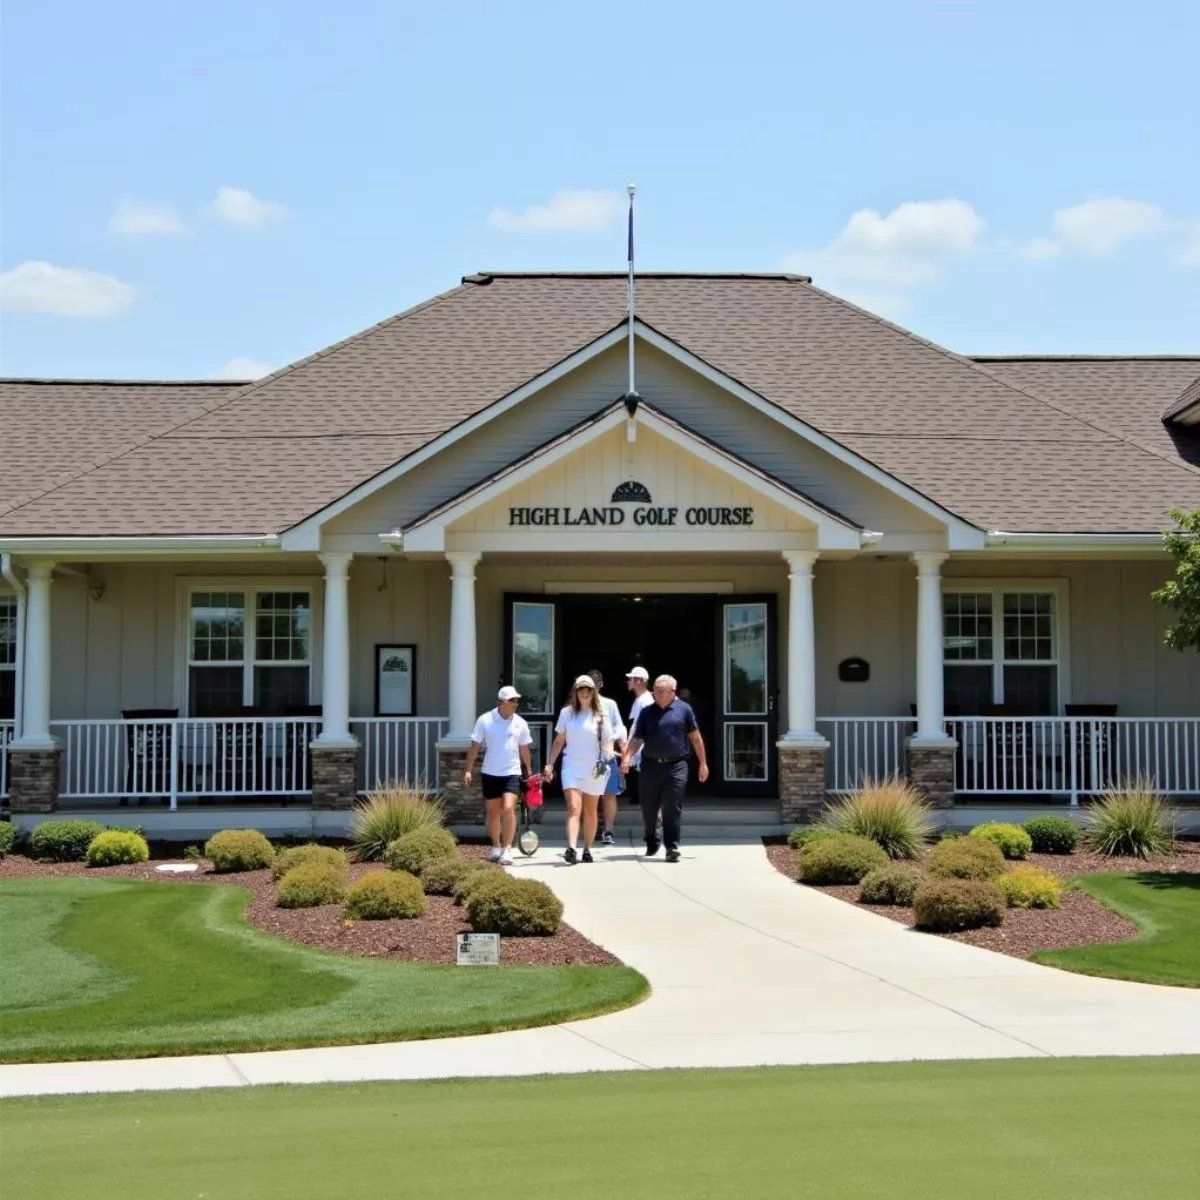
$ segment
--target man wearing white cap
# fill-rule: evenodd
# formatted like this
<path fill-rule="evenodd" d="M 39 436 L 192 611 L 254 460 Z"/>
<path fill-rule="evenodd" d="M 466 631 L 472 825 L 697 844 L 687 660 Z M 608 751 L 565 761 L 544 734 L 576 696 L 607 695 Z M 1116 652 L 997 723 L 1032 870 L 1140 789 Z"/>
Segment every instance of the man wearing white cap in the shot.
<path fill-rule="evenodd" d="M 626 676 L 628 690 L 634 693 L 634 699 L 630 709 L 628 730 L 632 730 L 636 723 L 639 712 L 647 706 L 653 703 L 653 695 L 649 688 L 649 676 L 646 668 L 639 665 L 631 669 Z M 640 764 L 643 752 L 639 750 L 632 760 L 632 766 L 636 769 Z"/>
<path fill-rule="evenodd" d="M 486 806 L 488 827 L 492 845 L 491 860 L 507 866 L 513 862 L 511 849 L 516 829 L 516 805 L 520 790 L 523 766 L 526 779 L 532 775 L 530 748 L 532 738 L 528 723 L 516 713 L 520 694 L 511 686 L 504 686 L 499 690 L 497 707 L 478 718 L 467 753 L 463 784 L 470 788 L 474 764 L 480 748 L 484 748 L 481 785 Z"/>

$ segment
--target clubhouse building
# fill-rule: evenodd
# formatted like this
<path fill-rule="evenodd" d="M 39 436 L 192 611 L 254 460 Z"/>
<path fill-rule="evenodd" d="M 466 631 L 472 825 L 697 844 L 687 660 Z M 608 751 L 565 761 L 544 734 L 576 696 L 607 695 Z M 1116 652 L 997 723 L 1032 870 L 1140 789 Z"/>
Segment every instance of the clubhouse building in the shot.
<path fill-rule="evenodd" d="M 270 830 L 336 828 L 359 794 L 399 780 L 441 787 L 456 825 L 480 820 L 481 800 L 460 787 L 467 735 L 502 683 L 516 683 L 541 762 L 570 680 L 595 667 L 625 710 L 624 674 L 635 665 L 675 675 L 701 721 L 713 774 L 695 800 L 758 813 L 768 826 L 793 823 L 869 776 L 906 773 L 941 807 L 1070 805 L 1139 774 L 1186 803 L 1200 799 L 1200 657 L 1163 646 L 1169 614 L 1150 596 L 1173 572 L 1161 542 L 1170 507 L 1200 508 L 1200 358 L 970 358 L 937 346 L 790 275 L 638 275 L 635 395 L 629 395 L 625 275 L 487 273 L 254 383 L 0 380 L 0 799 L 22 823 L 57 809 L 145 825 L 158 837 L 242 823 Z"/>

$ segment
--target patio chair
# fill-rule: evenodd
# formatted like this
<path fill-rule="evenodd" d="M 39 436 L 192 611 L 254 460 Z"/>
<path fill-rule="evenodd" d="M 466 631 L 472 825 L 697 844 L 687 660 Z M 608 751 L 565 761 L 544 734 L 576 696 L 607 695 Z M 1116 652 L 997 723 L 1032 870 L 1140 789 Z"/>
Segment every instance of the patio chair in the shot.
<path fill-rule="evenodd" d="M 1111 722 L 1101 719 L 1116 717 L 1118 709 L 1117 704 L 1066 704 L 1063 711 L 1067 717 L 1082 718 L 1075 727 L 1075 756 L 1079 792 L 1087 794 L 1100 793 L 1112 784 L 1116 771 L 1115 727 Z"/>
<path fill-rule="evenodd" d="M 125 807 L 132 800 L 143 805 L 149 797 L 132 795 L 138 791 L 169 792 L 171 787 L 171 755 L 175 729 L 174 725 L 147 724 L 125 726 L 125 787 L 127 794 L 120 799 L 119 804 Z M 150 722 L 178 718 L 178 709 L 148 709 L 121 710 L 125 720 Z M 170 803 L 169 796 L 160 796 L 159 803 L 166 806 Z"/>
<path fill-rule="evenodd" d="M 311 744 L 320 731 L 323 712 L 322 705 L 290 705 L 285 711 L 286 717 L 314 718 L 301 722 L 286 724 L 281 757 L 279 761 L 281 772 L 286 773 L 292 763 L 303 763 L 304 775 L 293 780 L 301 786 L 301 791 L 311 787 L 312 774 L 311 763 Z"/>

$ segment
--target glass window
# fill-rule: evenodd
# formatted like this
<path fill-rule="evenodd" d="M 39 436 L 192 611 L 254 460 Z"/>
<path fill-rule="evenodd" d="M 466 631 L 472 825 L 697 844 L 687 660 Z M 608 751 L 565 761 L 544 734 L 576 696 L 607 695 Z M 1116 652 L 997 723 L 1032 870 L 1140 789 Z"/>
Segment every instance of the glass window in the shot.
<path fill-rule="evenodd" d="M 190 597 L 188 643 L 189 654 L 188 711 L 193 717 L 218 716 L 250 706 L 258 707 L 267 715 L 281 715 L 308 702 L 310 686 L 311 599 L 308 591 L 196 591 Z M 246 637 L 247 624 L 253 631 L 253 638 Z"/>
<path fill-rule="evenodd" d="M 766 676 L 767 672 L 767 611 L 765 603 L 724 605 L 724 642 L 726 674 L 726 712 L 764 714 L 767 710 Z"/>
<path fill-rule="evenodd" d="M 512 675 L 513 685 L 521 695 L 519 707 L 522 712 L 546 713 L 552 711 L 554 644 L 554 605 L 525 602 L 514 602 L 512 615 L 513 629 L 513 652 Z"/>
<path fill-rule="evenodd" d="M 12 720 L 15 710 L 15 678 L 17 619 L 17 605 L 16 596 L 0 596 L 0 720 Z"/>
<path fill-rule="evenodd" d="M 728 782 L 741 781 L 767 781 L 768 749 L 767 727 L 765 723 L 728 723 L 725 727 L 725 778 Z"/>

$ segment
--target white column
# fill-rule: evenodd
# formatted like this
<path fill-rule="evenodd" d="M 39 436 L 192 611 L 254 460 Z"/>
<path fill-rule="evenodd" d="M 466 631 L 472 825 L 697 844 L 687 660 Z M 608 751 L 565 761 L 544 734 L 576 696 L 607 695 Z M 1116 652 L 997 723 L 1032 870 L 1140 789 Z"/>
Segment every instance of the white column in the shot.
<path fill-rule="evenodd" d="M 322 731 L 312 744 L 327 747 L 351 747 L 357 744 L 349 727 L 350 662 L 349 600 L 348 593 L 349 571 L 352 554 L 344 552 L 318 554 L 325 568 L 323 628 Z"/>
<path fill-rule="evenodd" d="M 819 551 L 784 551 L 783 555 L 789 566 L 789 612 L 788 631 L 787 698 L 788 730 L 783 740 L 789 743 L 800 743 L 824 746 L 825 742 L 816 729 L 815 631 L 813 597 L 814 566 Z"/>
<path fill-rule="evenodd" d="M 919 552 L 912 555 L 918 571 L 917 627 L 917 732 L 912 740 L 919 744 L 944 744 L 949 741 L 944 728 L 944 709 L 942 603 L 940 568 L 948 555 L 940 552 Z"/>
<path fill-rule="evenodd" d="M 449 660 L 449 722 L 448 739 L 468 739 L 473 729 L 476 717 L 476 674 L 477 670 L 475 584 L 475 568 L 481 557 L 479 552 L 446 552 L 446 558 L 450 562 L 452 583 L 451 598 Z"/>
<path fill-rule="evenodd" d="M 30 748 L 48 748 L 57 745 L 50 732 L 51 695 L 51 592 L 53 561 L 37 561 L 29 563 L 26 584 L 24 652 L 23 667 L 23 730 L 20 740 L 12 744 Z"/>

